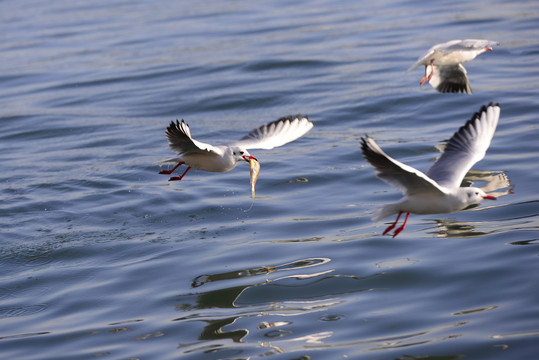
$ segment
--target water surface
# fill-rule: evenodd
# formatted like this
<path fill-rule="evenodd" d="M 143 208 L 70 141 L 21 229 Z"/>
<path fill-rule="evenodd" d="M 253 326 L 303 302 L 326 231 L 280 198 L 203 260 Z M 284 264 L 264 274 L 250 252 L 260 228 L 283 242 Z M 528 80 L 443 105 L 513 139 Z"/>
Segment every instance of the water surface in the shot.
<path fill-rule="evenodd" d="M 537 190 L 539 67 L 538 5 L 534 1 L 454 2 L 379 1 L 374 3 L 321 1 L 306 2 L 180 1 L 137 2 L 125 1 L 5 1 L 0 4 L 0 157 L 2 166 L 0 196 L 0 356 L 7 359 L 442 359 L 528 359 L 537 355 L 539 304 L 537 251 L 539 219 Z M 375 224 L 369 217 L 376 206 L 399 199 L 400 193 L 378 179 L 360 155 L 359 138 L 368 133 L 394 158 L 426 171 L 447 139 L 482 106 L 492 101 L 501 103 L 501 120 L 488 153 L 466 178 L 467 183 L 485 187 L 500 199 L 461 213 L 411 216 L 407 229 L 394 239 L 381 233 L 393 218 Z M 163 132 L 171 119 L 186 119 L 195 138 L 211 143 L 241 138 L 249 130 L 287 114 L 306 113 L 317 125 L 303 138 L 277 149 L 252 151 L 262 164 L 255 200 L 251 199 L 247 163 L 225 174 L 191 170 L 182 182 L 168 182 L 156 162 L 172 157 Z M 419 88 L 422 69 L 405 72 L 431 45 L 460 37 L 499 40 L 500 46 L 466 65 L 474 95 L 440 94 L 428 86 Z"/>

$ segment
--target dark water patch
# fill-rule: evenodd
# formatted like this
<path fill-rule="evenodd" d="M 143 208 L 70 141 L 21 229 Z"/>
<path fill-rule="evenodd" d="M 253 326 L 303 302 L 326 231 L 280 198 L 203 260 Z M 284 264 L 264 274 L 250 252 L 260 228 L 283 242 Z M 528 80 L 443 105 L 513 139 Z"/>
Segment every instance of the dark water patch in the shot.
<path fill-rule="evenodd" d="M 1 335 L 0 340 L 12 340 L 17 339 L 32 338 L 36 336 L 38 336 L 50 334 L 50 332 L 37 332 L 35 333 L 31 333 L 21 334 L 2 336 Z"/>
<path fill-rule="evenodd" d="M 340 63 L 335 62 L 325 61 L 318 61 L 306 59 L 302 60 L 290 60 L 284 61 L 280 59 L 265 59 L 256 62 L 245 65 L 243 69 L 247 71 L 257 72 L 271 70 L 279 70 L 291 68 L 299 68 L 297 69 L 309 68 L 311 67 L 315 69 L 322 68 L 330 66 L 334 66 Z"/>
<path fill-rule="evenodd" d="M 36 305 L 31 305 L 21 306 L 9 308 L 0 308 L 0 318 L 20 317 L 33 315 L 39 312 L 44 311 L 48 306 L 44 304 L 38 304 Z"/>

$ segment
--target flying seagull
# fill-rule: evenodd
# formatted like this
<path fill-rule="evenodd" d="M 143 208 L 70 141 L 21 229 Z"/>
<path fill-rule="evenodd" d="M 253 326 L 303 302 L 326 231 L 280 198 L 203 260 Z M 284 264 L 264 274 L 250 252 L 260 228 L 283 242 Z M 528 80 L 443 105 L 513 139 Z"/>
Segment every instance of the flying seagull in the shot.
<path fill-rule="evenodd" d="M 470 39 L 464 40 L 454 40 L 435 45 L 426 52 L 408 71 L 410 71 L 421 65 L 425 65 L 425 75 L 420 82 L 420 86 L 427 82 L 438 91 L 444 93 L 464 93 L 471 94 L 472 92 L 468 79 L 466 70 L 462 63 L 473 60 L 476 57 L 484 52 L 492 50 L 492 47 L 500 44 L 494 41 Z"/>
<path fill-rule="evenodd" d="M 427 214 L 448 213 L 462 210 L 472 205 L 477 205 L 484 199 L 497 200 L 494 196 L 488 195 L 482 190 L 476 187 L 460 187 L 464 176 L 473 165 L 484 157 L 496 129 L 500 113 L 500 104 L 491 104 L 484 106 L 451 137 L 440 157 L 425 174 L 388 156 L 375 142 L 372 138 L 367 136 L 361 139 L 361 147 L 363 156 L 374 168 L 378 177 L 389 184 L 396 187 L 405 194 L 399 202 L 384 205 L 376 209 L 373 216 L 375 222 L 397 213 L 397 220 L 384 231 L 384 235 L 395 228 L 402 214 L 407 213 L 402 225 L 394 231 L 393 237 L 397 236 L 405 227 L 410 213 L 421 214 Z"/>
<path fill-rule="evenodd" d="M 271 149 L 288 143 L 297 139 L 305 134 L 313 127 L 314 123 L 309 121 L 307 116 L 299 115 L 284 117 L 253 130 L 239 140 L 216 146 L 201 142 L 192 138 L 188 124 L 183 121 L 172 121 L 165 132 L 170 148 L 177 153 L 178 157 L 160 162 L 160 164 L 171 163 L 177 164 L 170 170 L 162 170 L 159 174 L 171 174 L 181 165 L 185 164 L 187 168 L 181 176 L 170 177 L 169 181 L 181 180 L 191 168 L 213 172 L 226 172 L 234 169 L 240 161 L 250 162 L 251 168 L 251 182 L 254 197 L 254 186 L 260 167 L 257 159 L 248 152 L 249 149 Z"/>

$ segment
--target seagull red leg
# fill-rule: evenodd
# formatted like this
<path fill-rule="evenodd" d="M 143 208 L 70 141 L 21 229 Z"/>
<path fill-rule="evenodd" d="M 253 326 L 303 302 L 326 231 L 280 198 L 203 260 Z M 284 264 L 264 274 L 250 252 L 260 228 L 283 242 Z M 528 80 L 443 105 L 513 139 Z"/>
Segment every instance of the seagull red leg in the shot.
<path fill-rule="evenodd" d="M 174 172 L 177 168 L 183 164 L 186 164 L 183 162 L 179 162 L 178 164 L 174 166 L 172 170 L 163 170 L 158 173 L 161 174 L 167 174 L 169 175 L 173 173 L 171 172 Z"/>
<path fill-rule="evenodd" d="M 425 65 L 425 74 L 423 78 L 422 78 L 420 82 L 420 86 L 421 86 L 426 82 L 430 82 L 431 79 L 433 75 L 434 70 L 433 65 L 434 59 L 431 59 L 429 65 Z M 428 66 L 431 66 L 431 70 L 430 74 L 427 75 Z"/>
<path fill-rule="evenodd" d="M 394 223 L 388 227 L 386 229 L 383 233 L 384 236 L 386 234 L 390 231 L 395 227 L 398 222 L 399 219 L 403 212 L 404 211 L 400 211 Z"/>
<path fill-rule="evenodd" d="M 406 226 L 406 224 L 410 215 L 410 213 L 407 213 L 406 217 L 402 226 L 395 230 L 394 235 L 393 233 L 393 238 L 397 236 L 400 232 L 404 230 Z"/>
<path fill-rule="evenodd" d="M 183 178 L 186 174 L 191 168 L 190 165 L 180 177 L 172 177 L 168 180 L 171 181 L 178 181 L 183 179 Z"/>
<path fill-rule="evenodd" d="M 425 76 L 421 79 L 420 84 L 421 87 L 425 82 L 427 79 L 427 69 L 428 65 L 425 65 Z"/>
<path fill-rule="evenodd" d="M 431 82 L 430 81 L 433 75 L 434 71 L 433 65 L 434 59 L 431 59 L 430 64 L 431 68 L 431 72 L 427 78 L 427 82 Z"/>

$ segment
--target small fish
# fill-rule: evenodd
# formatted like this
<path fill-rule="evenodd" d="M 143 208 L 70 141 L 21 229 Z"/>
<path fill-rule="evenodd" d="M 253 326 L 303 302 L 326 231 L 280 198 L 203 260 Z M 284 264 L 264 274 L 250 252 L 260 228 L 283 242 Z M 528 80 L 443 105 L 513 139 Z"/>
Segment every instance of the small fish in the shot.
<path fill-rule="evenodd" d="M 249 160 L 250 166 L 250 181 L 252 193 L 252 197 L 255 198 L 255 186 L 260 170 L 260 163 L 253 157 Z"/>

